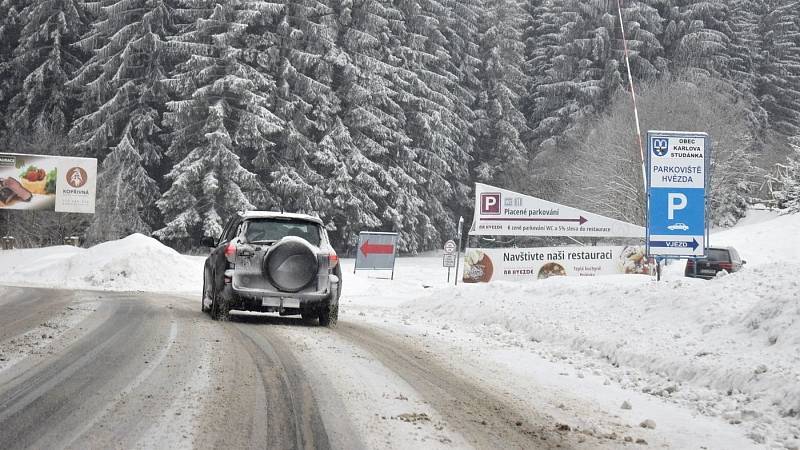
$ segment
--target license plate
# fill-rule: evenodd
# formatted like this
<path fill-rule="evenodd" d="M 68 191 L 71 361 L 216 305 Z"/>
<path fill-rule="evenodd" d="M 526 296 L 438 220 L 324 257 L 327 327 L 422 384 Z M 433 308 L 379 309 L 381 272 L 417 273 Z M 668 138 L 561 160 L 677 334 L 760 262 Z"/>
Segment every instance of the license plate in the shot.
<path fill-rule="evenodd" d="M 283 298 L 283 306 L 286 308 L 299 308 L 300 306 L 300 300 L 296 298 Z"/>
<path fill-rule="evenodd" d="M 300 300 L 295 298 L 291 298 L 283 297 L 285 298 L 275 297 L 262 297 L 262 306 L 282 307 L 287 308 L 300 308 Z"/>
<path fill-rule="evenodd" d="M 716 270 L 712 269 L 704 269 L 700 271 L 703 274 L 716 274 Z"/>
<path fill-rule="evenodd" d="M 277 306 L 275 307 L 281 306 L 281 299 L 278 297 L 263 297 L 262 300 L 262 306 Z"/>

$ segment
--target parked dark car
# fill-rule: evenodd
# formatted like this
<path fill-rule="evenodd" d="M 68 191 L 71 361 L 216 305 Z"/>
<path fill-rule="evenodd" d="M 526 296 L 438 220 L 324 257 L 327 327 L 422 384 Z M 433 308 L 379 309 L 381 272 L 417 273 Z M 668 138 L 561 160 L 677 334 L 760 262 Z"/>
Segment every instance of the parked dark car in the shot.
<path fill-rule="evenodd" d="M 241 310 L 261 312 L 277 312 L 281 315 L 300 315 L 307 321 L 318 320 L 322 326 L 333 326 L 338 320 L 338 303 L 341 290 L 341 270 L 337 255 L 331 245 L 321 219 L 302 214 L 251 211 L 237 215 L 228 222 L 219 239 L 205 238 L 203 243 L 213 249 L 205 264 L 202 309 L 217 320 L 231 310 Z"/>
<path fill-rule="evenodd" d="M 714 278 L 718 272 L 724 270 L 730 273 L 740 270 L 747 261 L 742 260 L 736 249 L 732 247 L 713 247 L 707 249 L 705 258 L 696 258 L 697 267 L 695 269 L 695 260 L 691 259 L 687 260 L 685 271 L 685 276 L 707 279 Z"/>

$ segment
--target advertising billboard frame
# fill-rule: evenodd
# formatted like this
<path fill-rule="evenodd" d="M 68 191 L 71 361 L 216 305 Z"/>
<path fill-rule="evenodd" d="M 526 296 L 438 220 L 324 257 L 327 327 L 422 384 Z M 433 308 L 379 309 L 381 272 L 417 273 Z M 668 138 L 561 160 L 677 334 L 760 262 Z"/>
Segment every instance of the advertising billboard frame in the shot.
<path fill-rule="evenodd" d="M 93 158 L 0 152 L 0 210 L 9 211 L 52 211 L 62 213 L 94 214 L 97 200 L 97 160 Z"/>

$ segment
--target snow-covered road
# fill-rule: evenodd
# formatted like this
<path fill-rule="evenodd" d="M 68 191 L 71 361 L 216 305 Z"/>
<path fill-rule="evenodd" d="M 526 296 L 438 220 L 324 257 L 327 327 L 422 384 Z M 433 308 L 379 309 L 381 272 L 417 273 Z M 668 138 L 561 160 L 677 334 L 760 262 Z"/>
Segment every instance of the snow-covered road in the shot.
<path fill-rule="evenodd" d="M 19 309 L 32 301 L 52 307 L 52 316 L 77 316 L 80 320 L 64 321 L 39 336 L 34 328 L 24 334 L 41 343 L 33 346 L 21 337 L 2 342 L 3 363 L 0 367 L 0 442 L 3 448 L 306 448 L 614 448 L 607 437 L 589 436 L 553 422 L 551 417 L 537 414 L 530 404 L 514 404 L 507 395 L 448 370 L 423 346 L 368 326 L 343 322 L 338 329 L 305 326 L 300 320 L 260 315 L 234 315 L 228 322 L 214 322 L 200 312 L 194 299 L 147 293 L 105 293 L 6 287 L 3 291 L 4 304 Z"/>

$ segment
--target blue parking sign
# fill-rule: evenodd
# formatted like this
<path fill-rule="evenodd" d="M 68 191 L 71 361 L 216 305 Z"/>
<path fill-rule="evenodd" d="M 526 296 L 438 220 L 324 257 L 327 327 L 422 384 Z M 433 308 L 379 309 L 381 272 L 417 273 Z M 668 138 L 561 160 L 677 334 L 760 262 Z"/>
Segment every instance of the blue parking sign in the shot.
<path fill-rule="evenodd" d="M 706 217 L 706 185 L 708 178 L 708 159 L 710 148 L 707 133 L 667 132 L 649 131 L 647 137 L 648 147 L 647 170 L 648 182 L 648 203 L 647 250 L 649 256 L 676 257 L 696 257 L 705 255 Z"/>

